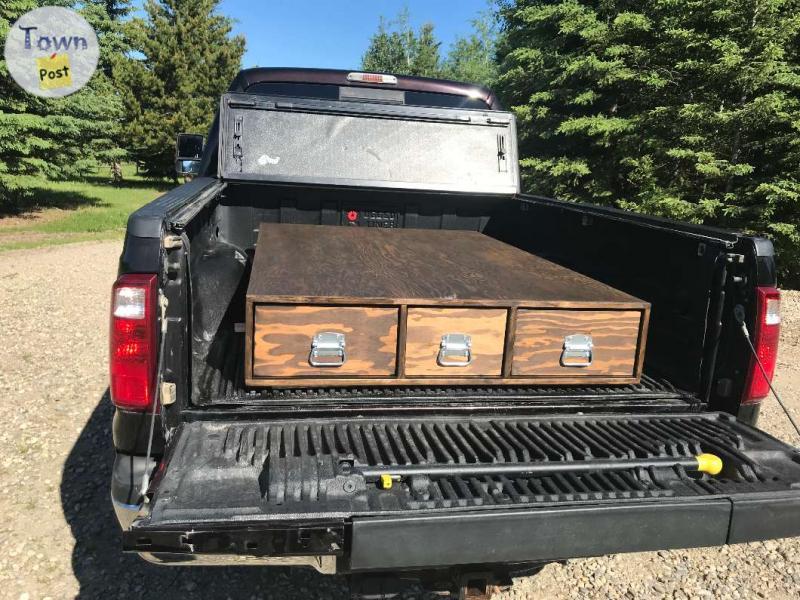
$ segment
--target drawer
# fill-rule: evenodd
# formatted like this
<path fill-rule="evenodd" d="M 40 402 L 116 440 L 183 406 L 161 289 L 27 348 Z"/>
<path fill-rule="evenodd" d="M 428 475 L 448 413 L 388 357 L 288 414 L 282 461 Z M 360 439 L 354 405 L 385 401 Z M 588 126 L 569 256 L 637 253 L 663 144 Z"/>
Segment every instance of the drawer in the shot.
<path fill-rule="evenodd" d="M 581 378 L 586 376 L 631 377 L 635 375 L 642 311 L 620 311 L 518 309 L 513 349 L 512 376 L 557 376 Z M 587 338 L 567 337 L 576 335 L 591 337 L 591 350 L 585 344 Z"/>
<path fill-rule="evenodd" d="M 254 309 L 253 360 L 253 377 L 301 377 L 316 376 L 330 378 L 351 376 L 372 377 L 384 377 L 396 375 L 398 308 L 369 307 L 286 305 L 256 305 Z M 340 354 L 337 344 L 337 338 L 344 341 L 344 348 Z M 312 357 L 312 346 L 316 336 L 318 341 L 316 351 Z M 335 335 L 319 336 L 326 333 Z"/>
<path fill-rule="evenodd" d="M 502 369 L 507 313 L 507 309 L 453 308 L 408 308 L 405 371 L 406 377 L 425 376 L 447 376 L 451 377 L 474 376 L 501 376 Z M 468 336 L 470 344 L 469 353 L 460 350 L 463 346 L 464 336 Z M 449 334 L 448 347 L 443 347 L 443 337 Z"/>

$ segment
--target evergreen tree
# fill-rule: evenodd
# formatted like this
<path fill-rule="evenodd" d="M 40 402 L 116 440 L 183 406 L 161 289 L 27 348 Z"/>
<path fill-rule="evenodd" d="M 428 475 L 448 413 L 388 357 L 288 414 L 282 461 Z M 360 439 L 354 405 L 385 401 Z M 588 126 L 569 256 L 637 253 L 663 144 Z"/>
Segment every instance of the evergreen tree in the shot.
<path fill-rule="evenodd" d="M 445 78 L 473 83 L 492 88 L 497 76 L 498 68 L 496 60 L 496 46 L 498 34 L 497 22 L 494 15 L 489 11 L 480 12 L 478 17 L 472 21 L 472 32 L 467 36 L 457 38 L 451 47 L 443 66 L 443 74 Z"/>
<path fill-rule="evenodd" d="M 518 115 L 524 187 L 529 191 L 569 199 L 616 205 L 628 209 L 692 221 L 740 228 L 773 236 L 780 253 L 779 262 L 785 282 L 800 284 L 800 2 L 796 0 L 653 0 L 649 2 L 570 0 L 508 0 L 501 11 L 503 29 L 498 51 L 501 62 L 498 91 Z"/>
<path fill-rule="evenodd" d="M 115 59 L 130 50 L 124 31 L 124 20 L 132 11 L 130 4 L 132 0 L 85 0 L 82 4 L 83 9 L 82 14 L 92 26 L 98 35 L 101 50 L 98 68 L 102 70 L 105 75 L 112 78 L 112 68 Z"/>
<path fill-rule="evenodd" d="M 361 69 L 371 72 L 384 72 L 402 75 L 437 77 L 441 75 L 441 61 L 439 53 L 440 42 L 435 37 L 433 24 L 424 23 L 416 33 L 410 24 L 408 10 L 404 9 L 393 21 L 387 22 L 382 16 L 377 32 L 372 36 L 369 47 L 362 58 Z"/>
<path fill-rule="evenodd" d="M 114 67 L 115 78 L 123 93 L 126 113 L 125 142 L 133 157 L 142 162 L 149 173 L 162 176 L 174 175 L 174 156 L 176 135 L 181 132 L 206 132 L 218 107 L 219 97 L 239 70 L 246 43 L 241 36 L 231 37 L 232 20 L 216 13 L 219 0 L 147 0 L 144 6 L 146 17 L 131 19 L 127 31 L 133 53 L 120 59 Z"/>
<path fill-rule="evenodd" d="M 44 176 L 52 179 L 80 177 L 118 159 L 123 154 L 116 141 L 118 124 L 122 116 L 120 98 L 106 75 L 100 67 L 88 84 L 75 94 L 62 98 L 41 98 L 25 92 L 11 78 L 4 60 L 0 57 L 0 212 L 17 211 L 29 196 L 31 182 L 28 176 Z M 10 0 L 0 4 L 0 37 L 5 38 L 11 25 L 23 14 L 37 7 L 57 5 L 76 8 L 96 29 L 101 47 L 100 64 L 109 61 L 110 48 L 118 44 L 119 32 L 114 27 L 98 28 L 99 23 L 109 20 L 104 6 L 91 2 Z M 116 6 L 125 5 L 117 1 Z"/>
<path fill-rule="evenodd" d="M 441 42 L 436 39 L 433 23 L 424 23 L 417 32 L 411 27 L 409 12 L 404 8 L 392 22 L 381 17 L 378 29 L 371 39 L 370 44 L 362 59 L 361 68 L 366 71 L 433 77 L 440 77 L 490 86 L 497 75 L 496 51 L 497 25 L 495 16 L 489 11 L 482 12 L 472 23 L 473 31 L 470 35 L 456 39 L 444 61 L 440 55 Z"/>
<path fill-rule="evenodd" d="M 377 32 L 372 37 L 368 48 L 362 59 L 361 68 L 366 71 L 375 72 L 387 72 L 400 74 L 401 70 L 408 71 L 408 57 L 403 39 L 398 32 L 388 30 L 392 26 L 381 16 Z"/>

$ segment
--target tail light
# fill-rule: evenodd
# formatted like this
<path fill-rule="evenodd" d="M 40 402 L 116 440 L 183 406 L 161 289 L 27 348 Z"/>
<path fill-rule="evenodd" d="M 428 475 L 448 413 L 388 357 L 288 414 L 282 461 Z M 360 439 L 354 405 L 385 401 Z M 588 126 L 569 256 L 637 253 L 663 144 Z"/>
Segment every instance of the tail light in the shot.
<path fill-rule="evenodd" d="M 757 318 L 754 329 L 751 335 L 753 346 L 760 360 L 768 379 L 764 377 L 755 358 L 751 358 L 742 404 L 758 403 L 769 394 L 769 386 L 773 377 L 777 361 L 777 355 L 780 331 L 780 292 L 774 287 L 757 287 Z"/>
<path fill-rule="evenodd" d="M 114 283 L 112 295 L 110 337 L 110 391 L 112 402 L 120 408 L 144 411 L 151 407 L 154 398 L 157 354 L 157 278 L 155 274 L 125 274 Z"/>

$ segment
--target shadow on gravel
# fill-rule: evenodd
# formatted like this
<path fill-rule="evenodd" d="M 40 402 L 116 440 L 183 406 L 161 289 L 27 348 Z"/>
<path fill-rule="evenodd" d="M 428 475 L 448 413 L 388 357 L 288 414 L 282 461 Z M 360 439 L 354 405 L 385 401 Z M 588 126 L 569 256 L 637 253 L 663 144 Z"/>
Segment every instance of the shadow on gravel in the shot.
<path fill-rule="evenodd" d="M 113 408 L 106 390 L 66 459 L 60 490 L 63 510 L 75 540 L 72 556 L 72 569 L 80 585 L 80 598 L 134 597 L 157 594 L 161 597 L 172 598 L 188 597 L 246 599 L 272 598 L 277 599 L 349 598 L 348 588 L 343 578 L 323 576 L 310 569 L 295 568 L 223 567 L 168 567 L 149 564 L 137 556 L 122 553 L 120 532 L 110 500 L 109 487 L 113 457 L 111 430 Z"/>

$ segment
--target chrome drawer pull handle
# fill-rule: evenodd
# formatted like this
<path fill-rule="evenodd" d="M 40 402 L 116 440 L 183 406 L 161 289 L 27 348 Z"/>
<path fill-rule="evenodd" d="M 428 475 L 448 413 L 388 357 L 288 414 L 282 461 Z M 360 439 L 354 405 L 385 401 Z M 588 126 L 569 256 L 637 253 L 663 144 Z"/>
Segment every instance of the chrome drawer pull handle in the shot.
<path fill-rule="evenodd" d="M 311 366 L 318 367 L 341 367 L 346 361 L 346 354 L 345 350 L 346 342 L 345 335 L 340 333 L 332 332 L 320 332 L 313 336 L 311 344 L 311 349 L 308 361 Z"/>
<path fill-rule="evenodd" d="M 560 361 L 562 366 L 567 367 L 587 367 L 592 364 L 593 356 L 593 343 L 592 336 L 587 334 L 573 334 L 565 337 Z"/>
<path fill-rule="evenodd" d="M 471 344 L 471 338 L 468 334 L 453 333 L 442 336 L 439 351 L 437 357 L 437 365 L 445 367 L 464 367 L 470 365 L 472 361 Z"/>

